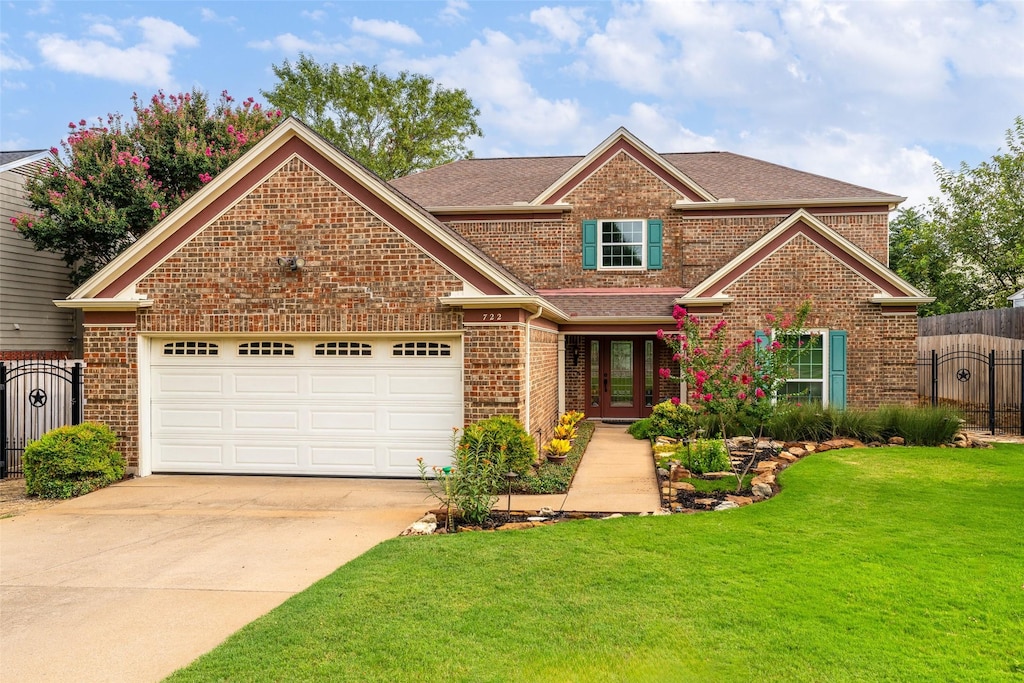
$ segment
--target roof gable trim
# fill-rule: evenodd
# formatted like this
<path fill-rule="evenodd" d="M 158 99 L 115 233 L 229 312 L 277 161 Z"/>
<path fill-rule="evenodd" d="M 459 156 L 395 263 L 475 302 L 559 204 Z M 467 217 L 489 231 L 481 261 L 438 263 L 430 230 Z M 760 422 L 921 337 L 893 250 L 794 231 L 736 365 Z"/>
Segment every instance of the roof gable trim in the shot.
<path fill-rule="evenodd" d="M 666 161 L 658 154 L 624 128 L 619 129 L 578 162 L 530 203 L 537 205 L 554 204 L 563 198 L 617 154 L 623 151 L 687 199 L 694 202 L 712 202 L 717 201 L 713 195 L 680 170 Z"/>

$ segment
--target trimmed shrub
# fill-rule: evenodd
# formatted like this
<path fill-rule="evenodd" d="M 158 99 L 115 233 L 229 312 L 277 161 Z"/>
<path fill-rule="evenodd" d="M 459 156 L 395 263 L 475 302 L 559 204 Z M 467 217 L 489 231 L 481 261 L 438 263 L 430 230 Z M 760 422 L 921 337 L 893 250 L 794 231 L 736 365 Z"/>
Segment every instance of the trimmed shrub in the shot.
<path fill-rule="evenodd" d="M 649 430 L 652 436 L 665 436 L 678 439 L 689 438 L 693 433 L 696 426 L 696 419 L 694 410 L 688 404 L 682 403 L 677 404 L 669 400 L 656 404 L 651 411 Z"/>
<path fill-rule="evenodd" d="M 652 439 L 659 435 L 653 433 L 652 422 L 651 418 L 642 418 L 630 424 L 627 429 L 627 433 L 637 439 Z"/>
<path fill-rule="evenodd" d="M 496 465 L 499 473 L 504 474 L 510 471 L 516 471 L 521 477 L 528 474 L 537 458 L 536 446 L 532 438 L 518 421 L 508 415 L 499 415 L 476 422 L 466 427 L 460 441 L 460 446 L 466 446 L 479 457 L 487 458 Z"/>
<path fill-rule="evenodd" d="M 31 442 L 26 449 L 23 460 L 27 493 L 45 498 L 65 499 L 82 495 L 120 480 L 125 476 L 125 459 L 114 447 L 116 436 L 106 425 L 88 422 L 75 426 L 65 426 L 47 432 L 39 440 Z"/>
<path fill-rule="evenodd" d="M 678 457 L 681 465 L 695 474 L 704 474 L 708 472 L 715 472 L 728 471 L 731 465 L 724 441 L 720 439 L 696 439 L 687 445 L 680 445 L 677 451 Z"/>

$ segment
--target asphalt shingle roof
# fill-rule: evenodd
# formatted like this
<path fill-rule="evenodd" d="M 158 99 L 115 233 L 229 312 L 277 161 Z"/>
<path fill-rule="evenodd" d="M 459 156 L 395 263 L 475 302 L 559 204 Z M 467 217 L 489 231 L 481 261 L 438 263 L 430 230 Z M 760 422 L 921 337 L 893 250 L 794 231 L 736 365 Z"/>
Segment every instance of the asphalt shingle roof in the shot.
<path fill-rule="evenodd" d="M 629 291 L 616 290 L 605 293 L 595 292 L 582 292 L 570 290 L 539 290 L 539 294 L 547 301 L 571 317 L 624 317 L 628 318 L 671 317 L 676 299 L 686 293 L 687 289 L 669 290 L 661 289 L 643 292 L 643 290 Z"/>
<path fill-rule="evenodd" d="M 463 207 L 501 205 L 532 201 L 584 157 L 580 156 L 474 159 L 461 160 L 391 181 L 393 186 L 421 205 L 430 207 L 453 206 Z M 805 172 L 753 158 L 727 152 L 663 153 L 662 158 L 718 198 L 729 198 L 740 201 L 807 199 L 890 198 L 892 194 Z"/>

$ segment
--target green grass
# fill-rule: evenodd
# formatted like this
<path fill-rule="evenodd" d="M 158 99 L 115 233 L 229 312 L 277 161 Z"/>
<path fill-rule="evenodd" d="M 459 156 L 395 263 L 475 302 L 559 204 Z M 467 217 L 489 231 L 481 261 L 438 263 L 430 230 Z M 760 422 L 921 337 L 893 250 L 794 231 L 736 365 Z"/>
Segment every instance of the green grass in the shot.
<path fill-rule="evenodd" d="M 989 451 L 922 448 L 836 450 L 811 456 L 781 473 L 782 492 L 770 501 L 725 512 L 565 523 L 526 531 L 401 538 L 380 545 L 244 629 L 176 675 L 171 681 L 919 681 L 1022 681 L 1024 671 L 1024 445 L 1001 445 Z"/>

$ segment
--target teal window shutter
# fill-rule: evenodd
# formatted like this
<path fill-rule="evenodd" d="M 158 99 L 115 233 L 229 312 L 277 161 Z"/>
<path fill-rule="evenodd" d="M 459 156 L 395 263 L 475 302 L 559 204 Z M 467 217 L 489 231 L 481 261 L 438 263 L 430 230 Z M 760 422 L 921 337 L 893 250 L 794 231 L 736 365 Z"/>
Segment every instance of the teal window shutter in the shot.
<path fill-rule="evenodd" d="M 770 343 L 770 338 L 768 334 L 761 330 L 756 330 L 754 334 L 755 336 L 755 343 L 757 348 L 762 349 L 766 348 Z"/>
<path fill-rule="evenodd" d="M 847 381 L 847 332 L 840 330 L 830 330 L 829 335 L 829 402 L 831 406 L 840 409 L 846 409 Z"/>
<path fill-rule="evenodd" d="M 583 269 L 588 270 L 597 270 L 598 247 L 597 220 L 585 220 L 582 222 L 583 234 L 582 246 L 583 264 Z"/>
<path fill-rule="evenodd" d="M 647 268 L 650 270 L 658 270 L 662 269 L 662 263 L 663 249 L 662 245 L 663 237 L 663 222 L 659 219 L 652 219 L 648 221 L 647 248 Z"/>

